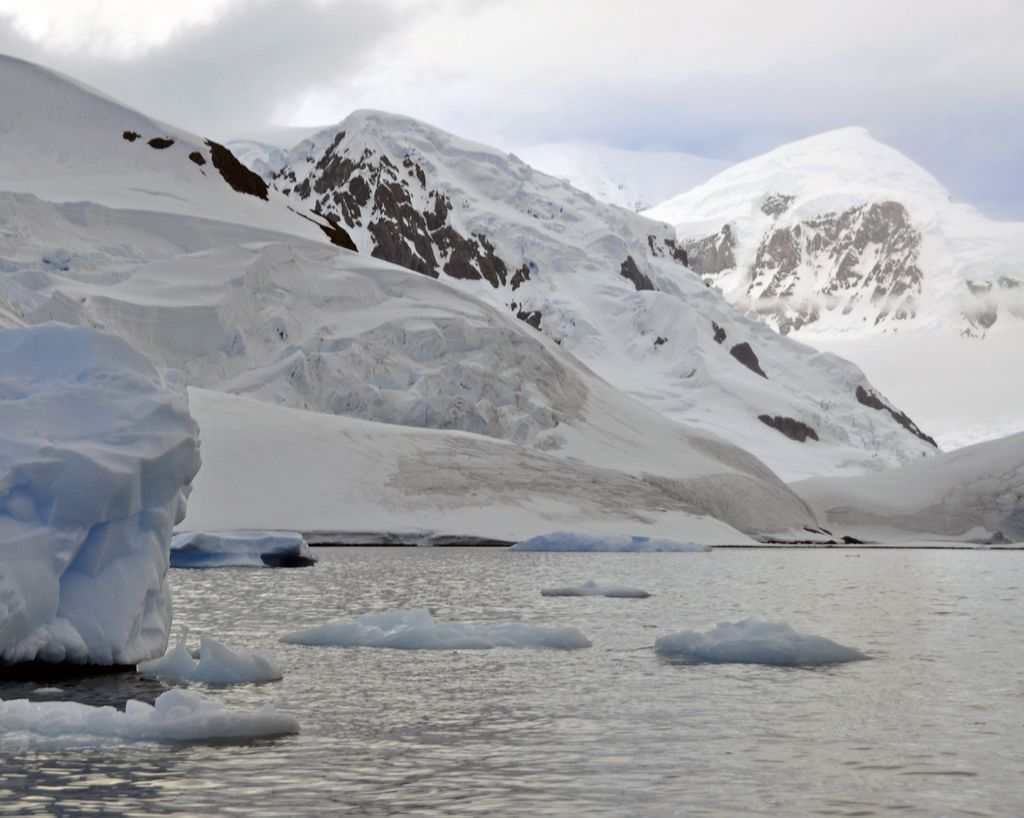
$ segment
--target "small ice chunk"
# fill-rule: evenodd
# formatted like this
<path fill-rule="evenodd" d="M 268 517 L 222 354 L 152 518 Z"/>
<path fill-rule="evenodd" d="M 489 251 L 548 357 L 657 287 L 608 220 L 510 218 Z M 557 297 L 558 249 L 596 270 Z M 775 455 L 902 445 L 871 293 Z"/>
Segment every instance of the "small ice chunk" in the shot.
<path fill-rule="evenodd" d="M 661 637 L 655 642 L 655 652 L 663 659 L 678 664 L 721 663 L 760 664 L 783 666 L 806 666 L 849 662 L 870 658 L 858 650 L 841 645 L 825 637 L 797 632 L 789 624 L 748 618 L 734 623 L 720 623 L 707 632 L 685 631 Z"/>
<path fill-rule="evenodd" d="M 510 550 L 522 551 L 583 552 L 701 552 L 710 551 L 709 547 L 694 543 L 638 536 L 604 536 L 575 532 L 562 531 L 537 536 L 517 543 Z"/>
<path fill-rule="evenodd" d="M 650 596 L 648 592 L 640 589 L 624 586 L 604 585 L 589 580 L 577 586 L 556 587 L 541 590 L 541 595 L 546 596 L 600 596 L 622 598 L 646 598 Z"/>
<path fill-rule="evenodd" d="M 271 659 L 258 652 L 234 651 L 207 635 L 202 635 L 200 639 L 199 660 L 194 659 L 186 645 L 188 630 L 184 628 L 177 644 L 162 657 L 140 663 L 136 668 L 141 675 L 157 677 L 174 682 L 201 682 L 209 684 L 235 684 L 277 681 L 283 678 L 283 674 Z"/>
<path fill-rule="evenodd" d="M 303 567 L 315 564 L 317 560 L 301 533 L 282 531 L 258 531 L 240 530 L 225 532 L 189 532 L 177 534 L 171 539 L 170 565 L 177 568 L 250 567 Z"/>
<path fill-rule="evenodd" d="M 94 737 L 132 741 L 160 741 L 183 742 L 222 740 L 237 740 L 295 734 L 300 728 L 296 718 L 280 713 L 271 704 L 249 712 L 229 710 L 221 703 L 181 689 L 172 689 L 161 694 L 152 705 L 136 700 L 128 700 L 124 712 L 109 706 L 96 707 L 75 702 L 32 702 L 25 699 L 0 701 L 0 727 L 3 731 L 24 732 L 46 737 Z"/>
<path fill-rule="evenodd" d="M 418 650 L 488 649 L 500 647 L 529 648 L 548 648 L 568 650 L 590 647 L 591 643 L 583 633 L 572 627 L 545 627 L 514 623 L 503 623 L 482 625 L 436 622 L 425 608 L 364 614 L 352 622 L 334 621 L 284 636 L 281 641 L 297 644 L 353 647 L 358 646 Z"/>
<path fill-rule="evenodd" d="M 39 687 L 32 691 L 32 695 L 43 695 L 47 696 L 60 695 L 64 693 L 63 689 L 55 687 Z"/>

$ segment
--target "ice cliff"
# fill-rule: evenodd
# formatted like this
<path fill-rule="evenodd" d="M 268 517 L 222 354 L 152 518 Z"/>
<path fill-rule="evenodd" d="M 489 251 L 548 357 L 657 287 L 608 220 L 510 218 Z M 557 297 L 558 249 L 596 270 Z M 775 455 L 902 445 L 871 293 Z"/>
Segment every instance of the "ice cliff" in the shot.
<path fill-rule="evenodd" d="M 199 468 L 198 429 L 189 413 L 184 385 L 164 376 L 121 339 L 86 328 L 48 324 L 0 332 L 0 665 L 27 662 L 127 665 L 162 655 L 167 645 L 172 605 L 166 579 L 171 528 L 184 517 L 190 485 Z"/>

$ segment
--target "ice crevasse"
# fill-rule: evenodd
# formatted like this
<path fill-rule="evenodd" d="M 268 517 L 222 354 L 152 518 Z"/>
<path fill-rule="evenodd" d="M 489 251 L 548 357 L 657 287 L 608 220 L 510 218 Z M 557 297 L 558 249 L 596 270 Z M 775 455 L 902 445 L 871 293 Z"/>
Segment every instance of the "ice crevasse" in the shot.
<path fill-rule="evenodd" d="M 46 324 L 0 332 L 0 664 L 39 662 L 129 666 L 165 653 L 171 620 L 170 595 L 166 580 L 172 526 L 184 517 L 186 500 L 199 465 L 198 428 L 189 413 L 185 386 L 172 374 L 163 375 L 125 341 L 88 328 Z"/>

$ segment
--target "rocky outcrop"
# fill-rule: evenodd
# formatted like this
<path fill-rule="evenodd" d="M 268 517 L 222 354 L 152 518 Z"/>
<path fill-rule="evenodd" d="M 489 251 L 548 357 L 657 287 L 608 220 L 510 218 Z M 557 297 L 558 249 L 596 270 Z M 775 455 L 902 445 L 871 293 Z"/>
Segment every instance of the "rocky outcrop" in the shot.
<path fill-rule="evenodd" d="M 802 443 L 809 439 L 818 440 L 818 436 L 815 430 L 806 424 L 793 418 L 781 416 L 770 416 L 765 413 L 757 417 L 764 424 L 780 432 L 790 439 Z"/>
<path fill-rule="evenodd" d="M 620 266 L 620 275 L 628 280 L 633 284 L 637 291 L 652 291 L 656 289 L 649 276 L 641 272 L 632 256 L 627 256 Z"/>
<path fill-rule="evenodd" d="M 730 225 L 726 224 L 716 233 L 701 239 L 684 243 L 685 252 L 688 258 L 688 266 L 696 272 L 705 277 L 705 281 L 711 281 L 715 275 L 725 270 L 733 269 L 736 265 L 735 251 L 735 242 Z"/>
<path fill-rule="evenodd" d="M 920 439 L 937 448 L 937 443 L 932 437 L 926 434 L 905 414 L 892 406 L 873 390 L 865 389 L 862 385 L 858 385 L 855 395 L 858 402 L 873 409 L 887 412 L 899 424 Z"/>
<path fill-rule="evenodd" d="M 758 358 L 751 346 L 748 342 L 743 342 L 734 346 L 730 350 L 730 354 L 737 360 L 753 372 L 766 379 L 767 376 L 760 366 Z"/>

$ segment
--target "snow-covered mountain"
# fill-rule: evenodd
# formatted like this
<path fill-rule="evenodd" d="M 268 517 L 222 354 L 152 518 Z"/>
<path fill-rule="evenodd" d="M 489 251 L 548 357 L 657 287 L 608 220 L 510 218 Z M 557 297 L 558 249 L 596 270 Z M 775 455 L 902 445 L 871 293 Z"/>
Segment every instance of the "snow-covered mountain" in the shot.
<path fill-rule="evenodd" d="M 506 522 L 529 505 L 530 531 L 580 519 L 580 491 L 593 490 L 593 503 L 609 509 L 589 525 L 621 531 L 677 524 L 679 535 L 727 537 L 797 529 L 814 522 L 808 508 L 761 461 L 712 434 L 682 426 L 614 389 L 554 342 L 504 309 L 499 311 L 457 289 L 388 263 L 331 245 L 345 230 L 260 186 L 256 175 L 237 166 L 200 138 L 147 119 L 57 74 L 14 60 L 2 59 L 0 77 L 5 103 L 0 116 L 0 295 L 27 324 L 53 319 L 104 329 L 127 339 L 158 365 L 180 369 L 190 385 L 237 393 L 222 424 L 199 421 L 204 448 L 218 450 L 217 436 L 250 433 L 235 462 L 239 470 L 267 477 L 246 484 L 259 492 L 247 508 L 282 508 L 271 496 L 283 490 L 272 469 L 284 460 L 258 435 L 261 400 L 306 410 L 357 416 L 373 423 L 326 424 L 309 411 L 285 411 L 286 424 L 310 424 L 305 444 L 335 451 L 332 435 L 373 438 L 363 460 L 334 458 L 318 466 L 367 474 L 366 456 L 394 467 L 388 480 L 404 480 L 399 491 L 368 483 L 359 496 L 363 505 L 379 496 L 372 520 L 388 521 L 395 499 L 455 511 L 486 495 L 488 508 L 503 507 Z M 435 513 L 402 518 L 438 528 L 404 533 L 487 536 L 470 526 L 482 518 Z M 422 427 L 419 465 L 404 457 L 402 425 Z M 345 497 L 337 494 L 319 519 L 344 527 Z M 213 509 L 230 490 L 231 478 L 204 484 Z M 560 480 L 574 483 L 572 490 L 555 491 Z"/>
<path fill-rule="evenodd" d="M 885 402 L 854 366 L 794 342 L 743 316 L 689 270 L 668 226 L 601 202 L 501 151 L 458 138 L 414 119 L 362 110 L 297 146 L 273 183 L 299 205 L 339 222 L 362 251 L 451 283 L 542 331 L 614 385 L 673 418 L 717 433 L 758 455 L 785 477 L 863 470 L 917 459 L 935 452 L 931 441 L 905 415 Z"/>
<path fill-rule="evenodd" d="M 1024 379 L 1006 377 L 1024 340 L 1024 223 L 991 221 L 969 206 L 952 202 L 947 191 L 928 173 L 894 149 L 876 141 L 863 128 L 846 128 L 789 144 L 726 170 L 707 182 L 645 213 L 675 225 L 692 267 L 744 312 L 819 348 L 837 351 L 859 364 L 882 389 L 927 428 L 938 430 L 941 442 L 954 445 L 1024 427 L 1019 411 L 998 408 L 1024 399 Z"/>
<path fill-rule="evenodd" d="M 516 148 L 513 153 L 534 168 L 564 180 L 574 187 L 591 195 L 597 200 L 638 212 L 647 209 L 706 181 L 729 166 L 732 162 L 680 152 L 660 151 L 636 151 L 583 142 L 548 142 Z"/>

